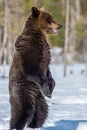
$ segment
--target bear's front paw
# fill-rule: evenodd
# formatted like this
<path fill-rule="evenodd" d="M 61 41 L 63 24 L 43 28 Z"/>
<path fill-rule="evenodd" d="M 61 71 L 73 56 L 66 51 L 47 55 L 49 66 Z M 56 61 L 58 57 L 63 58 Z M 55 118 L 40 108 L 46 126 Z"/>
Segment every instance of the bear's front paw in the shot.
<path fill-rule="evenodd" d="M 51 95 L 53 91 L 55 86 L 55 82 L 54 79 L 50 78 L 49 77 L 48 83 Z"/>

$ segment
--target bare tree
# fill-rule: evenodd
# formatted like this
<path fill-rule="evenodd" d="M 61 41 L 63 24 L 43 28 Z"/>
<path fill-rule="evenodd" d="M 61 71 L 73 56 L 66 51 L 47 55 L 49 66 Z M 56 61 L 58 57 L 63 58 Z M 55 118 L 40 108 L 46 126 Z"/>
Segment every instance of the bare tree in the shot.
<path fill-rule="evenodd" d="M 3 77 L 5 77 L 5 72 L 6 58 L 6 51 L 7 51 L 5 47 L 6 47 L 6 45 L 8 38 L 8 29 L 7 31 L 8 25 L 8 0 L 4 0 L 4 10 L 5 8 L 4 15 L 4 30 L 3 43 L 2 47 L 3 46 L 2 48 L 3 52 L 2 51 L 3 57 Z"/>
<path fill-rule="evenodd" d="M 71 59 L 73 62 L 74 57 L 75 59 L 76 51 L 75 53 L 76 41 L 77 37 L 76 30 L 77 23 L 80 18 L 80 0 L 73 0 L 75 1 L 70 0 L 70 6 L 69 4 L 70 9 L 69 13 L 70 17 L 69 15 L 70 19 L 69 24 L 69 38 L 68 45 L 68 49 L 71 54 Z"/>
<path fill-rule="evenodd" d="M 69 0 L 66 0 L 66 17 L 65 30 L 65 40 L 64 53 L 64 76 L 66 76 L 67 62 L 67 52 L 68 44 L 68 40 L 69 26 Z"/>
<path fill-rule="evenodd" d="M 76 19 L 79 20 L 81 11 L 80 2 L 80 0 L 75 0 L 76 10 Z"/>
<path fill-rule="evenodd" d="M 1 37 L 1 32 L 2 34 L 1 30 L 2 31 L 0 27 L 0 65 L 1 63 L 1 43 L 2 45 Z"/>
<path fill-rule="evenodd" d="M 35 6 L 40 7 L 42 6 L 43 1 L 39 0 L 34 0 Z"/>

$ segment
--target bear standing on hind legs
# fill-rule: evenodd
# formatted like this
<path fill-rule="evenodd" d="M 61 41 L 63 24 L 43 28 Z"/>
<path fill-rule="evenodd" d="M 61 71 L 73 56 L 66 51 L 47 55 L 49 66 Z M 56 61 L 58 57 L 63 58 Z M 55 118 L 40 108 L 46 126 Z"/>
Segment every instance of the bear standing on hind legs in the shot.
<path fill-rule="evenodd" d="M 48 106 L 45 99 L 43 95 L 44 94 L 50 98 L 55 85 L 55 82 L 52 77 L 51 73 L 49 69 L 50 59 L 50 48 L 47 39 L 48 34 L 53 34 L 57 33 L 58 30 L 63 26 L 54 21 L 52 15 L 47 12 L 44 8 L 39 9 L 35 7 L 32 7 L 31 12 L 26 21 L 22 32 L 18 37 L 15 44 L 15 50 L 13 60 L 10 71 L 9 78 L 9 92 L 10 96 L 11 112 L 10 126 L 10 130 L 16 129 L 17 130 L 23 130 L 25 126 L 26 125 L 31 128 L 37 128 L 42 127 L 43 123 L 44 123 L 47 116 L 48 110 Z"/>

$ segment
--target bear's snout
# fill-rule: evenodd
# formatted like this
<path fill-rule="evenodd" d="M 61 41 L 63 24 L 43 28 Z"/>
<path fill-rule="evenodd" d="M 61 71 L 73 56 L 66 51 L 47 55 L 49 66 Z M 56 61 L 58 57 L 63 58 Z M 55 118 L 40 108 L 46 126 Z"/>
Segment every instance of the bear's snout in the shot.
<path fill-rule="evenodd" d="M 62 29 L 62 25 L 60 24 L 58 24 L 58 29 L 57 27 L 58 30 Z"/>

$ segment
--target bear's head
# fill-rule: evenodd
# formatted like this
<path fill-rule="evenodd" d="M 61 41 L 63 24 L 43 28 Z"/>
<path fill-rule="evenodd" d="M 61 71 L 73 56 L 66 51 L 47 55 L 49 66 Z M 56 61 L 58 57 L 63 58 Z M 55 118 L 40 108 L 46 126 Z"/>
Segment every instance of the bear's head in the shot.
<path fill-rule="evenodd" d="M 36 7 L 32 7 L 31 10 L 31 17 L 35 20 L 35 24 L 38 28 L 42 29 L 40 30 L 42 31 L 46 34 L 57 34 L 58 30 L 60 30 L 62 27 L 62 25 L 56 22 L 53 17 L 49 12 L 48 13 L 44 7 L 43 7 L 39 9 Z"/>

